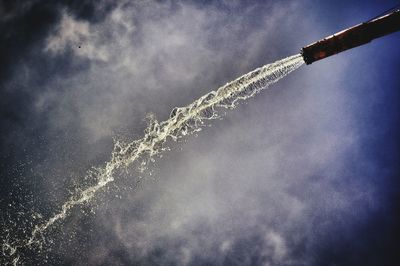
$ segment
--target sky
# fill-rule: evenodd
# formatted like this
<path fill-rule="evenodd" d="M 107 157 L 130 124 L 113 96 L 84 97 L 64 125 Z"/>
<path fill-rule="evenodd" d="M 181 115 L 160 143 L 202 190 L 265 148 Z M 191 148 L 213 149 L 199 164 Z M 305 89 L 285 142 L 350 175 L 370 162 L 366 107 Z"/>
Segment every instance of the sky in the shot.
<path fill-rule="evenodd" d="M 213 121 L 212 125 L 178 143 L 170 143 L 171 151 L 166 152 L 143 174 L 133 167 L 115 176 L 115 181 L 97 194 L 94 201 L 74 208 L 68 217 L 52 226 L 43 236 L 43 247 L 22 248 L 18 250 L 20 264 L 29 265 L 399 265 L 400 143 L 399 139 L 400 101 L 400 33 L 395 33 L 365 45 L 300 68 L 258 95 L 226 113 L 222 120 Z M 174 107 L 187 105 L 208 92 L 260 66 L 299 53 L 301 47 L 346 28 L 368 20 L 395 5 L 397 1 L 360 0 L 334 1 L 152 1 L 0 1 L 0 183 L 0 225 L 1 245 L 24 241 L 36 225 L 52 216 L 76 189 L 90 182 L 83 178 L 91 167 L 101 166 L 110 158 L 115 140 L 134 140 L 142 137 L 147 117 L 150 112 L 160 121 L 167 119 Z M 11 260 L 1 255 L 0 262 L 6 264 Z"/>

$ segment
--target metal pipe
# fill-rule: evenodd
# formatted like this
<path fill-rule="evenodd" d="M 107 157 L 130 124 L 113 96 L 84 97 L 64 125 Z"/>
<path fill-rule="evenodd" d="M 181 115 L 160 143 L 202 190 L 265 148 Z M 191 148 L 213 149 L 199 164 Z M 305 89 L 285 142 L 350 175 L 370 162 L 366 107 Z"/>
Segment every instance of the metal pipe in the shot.
<path fill-rule="evenodd" d="M 372 40 L 400 30 L 400 9 L 393 12 L 364 23 L 359 24 L 353 27 L 349 28 L 330 36 L 304 47 L 300 50 L 306 64 L 310 64 L 314 62 L 352 48 L 368 43 Z"/>

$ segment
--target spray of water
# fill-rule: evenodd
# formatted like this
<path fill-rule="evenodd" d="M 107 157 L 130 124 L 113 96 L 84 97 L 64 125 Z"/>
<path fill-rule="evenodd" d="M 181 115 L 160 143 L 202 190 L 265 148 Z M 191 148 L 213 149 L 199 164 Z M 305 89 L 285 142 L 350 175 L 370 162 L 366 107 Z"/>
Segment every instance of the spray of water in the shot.
<path fill-rule="evenodd" d="M 169 149 L 166 144 L 168 138 L 177 141 L 187 135 L 200 131 L 207 121 L 219 118 L 223 115 L 221 110 L 235 108 L 240 101 L 250 98 L 296 69 L 304 63 L 302 55 L 295 55 L 256 69 L 226 84 L 214 91 L 208 93 L 187 106 L 174 108 L 169 118 L 163 122 L 159 122 L 152 117 L 144 134 L 143 138 L 127 143 L 116 141 L 109 161 L 102 168 L 94 168 L 89 171 L 88 177 L 95 178 L 94 184 L 74 194 L 61 206 L 60 210 L 51 217 L 35 227 L 28 238 L 18 245 L 3 244 L 3 252 L 14 257 L 14 264 L 18 263 L 19 256 L 17 254 L 18 249 L 23 247 L 28 248 L 34 245 L 41 245 L 43 240 L 43 234 L 58 222 L 66 218 L 74 207 L 91 201 L 99 191 L 114 181 L 115 171 L 125 168 L 135 163 L 139 163 L 141 170 L 146 169 L 146 165 L 162 152 Z"/>

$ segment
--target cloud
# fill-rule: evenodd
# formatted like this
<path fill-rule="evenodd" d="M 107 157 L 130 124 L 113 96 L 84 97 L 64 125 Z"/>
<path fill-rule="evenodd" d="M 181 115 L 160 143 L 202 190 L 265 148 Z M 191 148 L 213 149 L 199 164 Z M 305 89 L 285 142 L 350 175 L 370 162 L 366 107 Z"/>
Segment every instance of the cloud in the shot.
<path fill-rule="evenodd" d="M 50 255 L 77 264 L 158 264 L 189 265 L 203 264 L 250 265 L 315 265 L 321 242 L 329 246 L 339 245 L 337 231 L 351 232 L 381 202 L 375 197 L 379 189 L 357 177 L 370 175 L 366 169 L 352 169 L 350 157 L 369 166 L 369 161 L 360 152 L 360 137 L 357 126 L 345 100 L 348 96 L 343 84 L 344 72 L 351 70 L 347 60 L 328 66 L 321 64 L 315 72 L 300 69 L 254 99 L 227 114 L 224 120 L 218 121 L 195 137 L 188 138 L 186 143 L 171 144 L 173 150 L 158 161 L 154 170 L 155 180 L 150 176 L 140 189 L 124 191 L 138 178 L 136 171 L 121 174 L 108 193 L 99 194 L 100 207 L 92 218 L 78 213 L 59 227 L 60 232 L 51 236 L 62 243 Z M 61 18 L 51 29 L 34 61 L 44 57 L 55 74 L 33 88 L 32 114 L 40 124 L 40 133 L 47 142 L 44 159 L 31 169 L 42 177 L 41 189 L 51 195 L 42 202 L 49 204 L 62 203 L 66 193 L 65 184 L 70 184 L 92 166 L 100 164 L 109 158 L 113 137 L 139 138 L 145 126 L 143 118 L 151 111 L 161 120 L 167 118 L 174 107 L 186 105 L 211 90 L 256 67 L 294 53 L 320 30 L 306 14 L 305 7 L 294 1 L 286 1 L 245 5 L 239 1 L 212 2 L 205 4 L 191 2 L 125 1 L 113 6 L 101 20 L 91 21 L 64 8 L 60 9 Z M 19 72 L 13 77 L 14 81 L 30 83 L 33 76 L 46 77 L 32 65 L 26 64 L 27 73 Z M 72 231 L 76 237 L 64 241 L 65 234 Z M 86 219 L 90 219 L 92 232 L 84 226 Z"/>
<path fill-rule="evenodd" d="M 45 51 L 49 51 L 56 54 L 65 52 L 66 49 L 71 49 L 75 55 L 92 60 L 108 61 L 108 53 L 99 43 L 99 36 L 96 35 L 96 27 L 91 27 L 88 21 L 80 21 L 64 12 L 60 22 L 54 34 L 50 35 L 47 40 Z"/>

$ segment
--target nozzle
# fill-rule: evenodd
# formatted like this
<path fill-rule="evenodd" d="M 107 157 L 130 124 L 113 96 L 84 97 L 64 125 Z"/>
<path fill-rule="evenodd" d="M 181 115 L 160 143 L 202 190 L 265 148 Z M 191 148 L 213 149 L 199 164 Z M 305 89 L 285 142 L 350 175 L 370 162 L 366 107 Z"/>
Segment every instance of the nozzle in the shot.
<path fill-rule="evenodd" d="M 397 10 L 389 14 L 385 15 L 364 23 L 359 24 L 353 27 L 349 28 L 330 36 L 304 47 L 300 50 L 306 64 L 310 64 L 314 62 L 352 48 L 368 43 L 372 40 L 386 35 L 400 30 L 400 10 Z"/>

